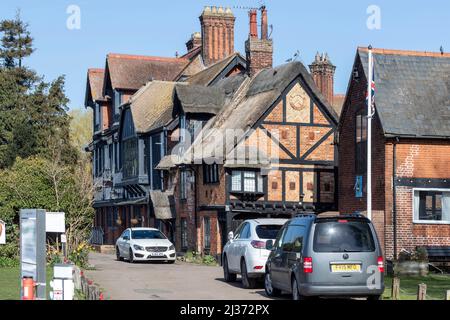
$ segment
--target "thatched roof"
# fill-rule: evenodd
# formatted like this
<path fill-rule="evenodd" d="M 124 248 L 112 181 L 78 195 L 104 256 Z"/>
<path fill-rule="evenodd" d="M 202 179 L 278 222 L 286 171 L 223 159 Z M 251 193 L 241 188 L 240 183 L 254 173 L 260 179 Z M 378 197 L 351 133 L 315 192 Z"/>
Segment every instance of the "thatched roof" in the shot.
<path fill-rule="evenodd" d="M 240 141 L 244 139 L 248 132 L 276 101 L 295 79 L 300 79 L 309 89 L 331 118 L 337 123 L 338 117 L 336 113 L 316 87 L 311 76 L 301 62 L 293 62 L 271 69 L 267 69 L 262 71 L 252 78 L 246 77 L 234 95 L 231 101 L 224 106 L 217 115 L 210 120 L 205 126 L 202 132 L 186 152 L 182 161 L 185 163 L 197 163 L 203 158 L 214 157 L 219 159 L 218 155 L 226 154 L 236 147 L 236 141 Z M 235 139 L 220 139 L 228 129 L 233 129 L 235 133 Z M 201 151 L 200 155 L 197 151 Z"/>
<path fill-rule="evenodd" d="M 149 192 L 155 215 L 156 218 L 162 220 L 173 219 L 176 217 L 175 208 L 175 202 L 173 192 L 169 191 L 163 192 L 159 190 L 150 190 Z"/>

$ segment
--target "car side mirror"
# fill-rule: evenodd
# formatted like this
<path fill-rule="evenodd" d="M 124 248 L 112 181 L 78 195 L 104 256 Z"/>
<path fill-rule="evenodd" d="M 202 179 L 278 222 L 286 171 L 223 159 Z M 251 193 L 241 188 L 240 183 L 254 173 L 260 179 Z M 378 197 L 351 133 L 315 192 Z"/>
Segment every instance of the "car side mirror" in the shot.
<path fill-rule="evenodd" d="M 273 244 L 274 246 L 273 240 L 270 240 L 266 241 L 266 249 L 269 250 L 273 250 Z"/>
<path fill-rule="evenodd" d="M 124 236 L 123 239 L 124 240 L 128 241 L 129 240 L 129 236 Z"/>
<path fill-rule="evenodd" d="M 234 237 L 234 234 L 231 230 L 228 234 L 228 239 L 229 241 L 233 241 Z"/>

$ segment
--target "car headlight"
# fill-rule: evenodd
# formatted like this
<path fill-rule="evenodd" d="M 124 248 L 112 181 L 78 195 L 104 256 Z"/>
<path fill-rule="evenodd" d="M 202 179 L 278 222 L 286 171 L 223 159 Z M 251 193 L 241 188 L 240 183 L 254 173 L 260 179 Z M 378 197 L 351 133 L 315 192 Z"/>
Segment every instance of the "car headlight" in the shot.
<path fill-rule="evenodd" d="M 144 251 L 144 248 L 141 246 L 137 245 L 133 245 L 134 249 L 140 251 Z"/>
<path fill-rule="evenodd" d="M 175 250 L 175 246 L 173 245 L 172 244 L 169 248 L 170 252 L 172 250 Z"/>

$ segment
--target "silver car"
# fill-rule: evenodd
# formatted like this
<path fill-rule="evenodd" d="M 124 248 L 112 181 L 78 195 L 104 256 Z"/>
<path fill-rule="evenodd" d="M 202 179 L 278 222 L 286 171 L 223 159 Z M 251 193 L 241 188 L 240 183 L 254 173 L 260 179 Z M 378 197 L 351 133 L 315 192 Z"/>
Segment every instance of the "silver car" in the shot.
<path fill-rule="evenodd" d="M 268 296 L 278 296 L 282 291 L 291 293 L 294 300 L 317 296 L 340 297 L 366 297 L 370 299 L 379 299 L 384 291 L 384 262 L 381 249 L 376 232 L 371 222 L 362 215 L 341 215 L 333 217 L 320 217 L 313 215 L 303 215 L 290 220 L 280 231 L 275 242 L 271 241 L 266 242 L 267 249 L 271 250 L 266 266 L 265 283 L 265 290 Z"/>

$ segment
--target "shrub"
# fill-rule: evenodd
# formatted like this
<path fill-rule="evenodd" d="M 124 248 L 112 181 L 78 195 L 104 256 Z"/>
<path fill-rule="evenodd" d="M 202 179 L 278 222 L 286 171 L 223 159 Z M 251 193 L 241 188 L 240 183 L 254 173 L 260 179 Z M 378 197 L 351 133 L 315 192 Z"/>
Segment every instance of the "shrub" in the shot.
<path fill-rule="evenodd" d="M 87 268 L 88 266 L 88 256 L 90 251 L 92 251 L 92 248 L 88 245 L 86 243 L 82 243 L 71 253 L 69 255 L 69 260 L 73 263 L 81 268 Z"/>
<path fill-rule="evenodd" d="M 428 254 L 427 250 L 423 247 L 416 247 L 416 248 L 412 255 L 412 259 L 415 261 L 424 262 L 428 262 Z"/>
<path fill-rule="evenodd" d="M 202 260 L 203 264 L 210 265 L 217 265 L 217 261 L 216 260 L 213 256 L 209 255 L 205 255 Z"/>
<path fill-rule="evenodd" d="M 19 264 L 20 264 L 18 259 L 14 259 L 9 257 L 0 256 L 0 268 L 11 268 L 19 266 Z"/>

